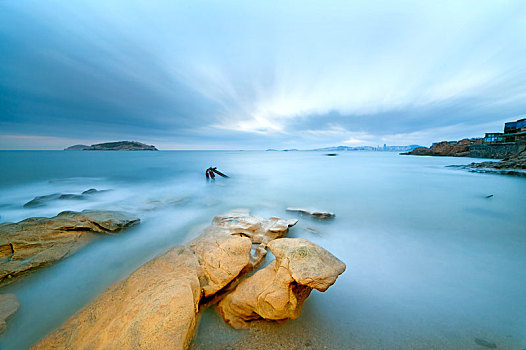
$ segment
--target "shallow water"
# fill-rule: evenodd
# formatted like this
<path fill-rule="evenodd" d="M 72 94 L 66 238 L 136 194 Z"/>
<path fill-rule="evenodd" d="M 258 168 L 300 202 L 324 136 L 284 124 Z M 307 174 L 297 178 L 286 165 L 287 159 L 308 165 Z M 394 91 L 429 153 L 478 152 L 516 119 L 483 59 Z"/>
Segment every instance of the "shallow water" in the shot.
<path fill-rule="evenodd" d="M 326 293 L 314 292 L 306 302 L 301 317 L 284 325 L 268 325 L 258 333 L 233 330 L 223 324 L 212 309 L 204 313 L 193 348 L 204 349 L 261 341 L 262 334 L 272 333 L 273 340 L 266 348 L 286 348 L 289 341 L 294 348 L 419 349 L 478 349 L 475 338 L 484 338 L 495 342 L 500 350 L 526 348 L 526 227 L 524 223 L 526 178 L 474 173 L 444 166 L 470 163 L 475 159 L 439 157 L 413 157 L 381 152 L 347 152 L 331 158 L 317 152 L 196 151 L 120 152 L 2 151 L 0 155 L 0 222 L 17 221 L 33 216 L 53 216 L 64 210 L 78 210 L 94 208 L 124 210 L 137 215 L 143 220 L 139 226 L 116 237 L 103 237 L 67 259 L 4 288 L 4 292 L 15 292 L 22 306 L 8 323 L 7 330 L 0 338 L 0 347 L 7 349 L 25 349 L 55 328 L 108 287 L 160 252 L 173 245 L 190 240 L 216 215 L 238 207 L 250 208 L 253 214 L 264 216 L 297 217 L 285 211 L 286 206 L 299 206 L 334 211 L 337 218 L 325 222 L 298 216 L 300 220 L 290 236 L 305 237 L 325 247 L 347 264 L 347 270 Z M 80 193 L 88 188 L 109 189 L 86 200 L 59 200 L 38 208 L 23 208 L 23 204 L 37 196 L 55 193 Z M 204 168 L 215 166 L 232 177 L 207 183 L 204 178 Z"/>

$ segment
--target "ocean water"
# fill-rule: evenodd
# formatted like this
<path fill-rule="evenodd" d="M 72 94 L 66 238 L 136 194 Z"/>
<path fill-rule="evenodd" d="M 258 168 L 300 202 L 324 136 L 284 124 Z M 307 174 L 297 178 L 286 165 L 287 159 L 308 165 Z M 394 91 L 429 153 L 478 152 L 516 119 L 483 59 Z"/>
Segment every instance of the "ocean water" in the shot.
<path fill-rule="evenodd" d="M 474 341 L 477 337 L 496 343 L 499 349 L 526 349 L 526 178 L 472 173 L 446 165 L 470 163 L 477 160 L 465 158 L 403 156 L 385 152 L 343 152 L 333 158 L 318 152 L 190 151 L 130 152 L 0 151 L 0 222 L 12 222 L 35 216 L 53 216 L 64 210 L 105 209 L 128 211 L 143 219 L 140 225 L 118 236 L 102 237 L 68 258 L 4 288 L 2 292 L 15 292 L 22 306 L 8 322 L 6 332 L 0 336 L 0 348 L 5 349 L 26 349 L 65 321 L 109 286 L 126 276 L 146 261 L 172 246 L 192 239 L 217 215 L 236 208 L 249 208 L 254 215 L 300 218 L 289 236 L 306 238 L 326 248 L 346 263 L 347 270 L 326 293 L 313 292 L 306 302 L 300 318 L 259 332 L 235 331 L 224 324 L 212 308 L 204 312 L 192 349 L 222 349 L 226 346 L 254 342 L 263 334 L 274 336 L 276 341 L 265 348 L 289 348 L 281 341 L 286 338 L 294 348 L 365 349 L 484 349 Z M 23 208 L 25 203 L 37 196 L 55 193 L 79 193 L 90 188 L 109 191 L 95 194 L 85 200 L 57 200 L 37 208 Z M 337 216 L 334 220 L 322 221 L 285 212 L 289 205 L 333 211 Z M 204 169 L 214 165 L 232 177 L 209 182 L 205 180 Z"/>

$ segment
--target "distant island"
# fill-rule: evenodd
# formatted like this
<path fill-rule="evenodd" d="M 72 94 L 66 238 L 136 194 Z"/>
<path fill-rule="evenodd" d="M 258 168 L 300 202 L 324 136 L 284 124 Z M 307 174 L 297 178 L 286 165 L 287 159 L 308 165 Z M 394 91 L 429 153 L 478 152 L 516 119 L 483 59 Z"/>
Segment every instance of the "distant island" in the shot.
<path fill-rule="evenodd" d="M 142 150 L 155 151 L 159 150 L 155 146 L 151 145 L 147 145 L 143 143 L 135 141 L 120 141 L 116 142 L 111 142 L 96 144 L 90 146 L 86 145 L 73 145 L 64 149 L 68 151 L 72 151 L 83 150 L 81 151 L 90 150 L 103 150 L 122 151 L 120 150 L 129 151 L 137 151 Z"/>
<path fill-rule="evenodd" d="M 396 152 L 410 152 L 417 148 L 423 147 L 419 145 L 397 146 L 389 146 L 385 144 L 382 146 L 373 147 L 375 146 L 358 146 L 354 147 L 348 146 L 335 146 L 322 148 L 310 149 L 304 151 L 307 151 L 337 152 L 358 151 L 373 151 Z M 301 151 L 297 149 L 285 149 L 281 150 L 286 152 L 297 151 Z M 273 149 L 268 149 L 265 151 L 277 151 L 279 150 Z"/>

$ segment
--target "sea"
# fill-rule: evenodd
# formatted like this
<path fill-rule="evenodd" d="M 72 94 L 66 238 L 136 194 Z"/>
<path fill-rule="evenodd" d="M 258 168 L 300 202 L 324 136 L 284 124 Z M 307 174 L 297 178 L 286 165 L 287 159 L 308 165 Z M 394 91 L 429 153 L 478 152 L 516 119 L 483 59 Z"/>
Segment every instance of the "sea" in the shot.
<path fill-rule="evenodd" d="M 269 349 L 483 349 L 494 344 L 500 349 L 526 349 L 526 177 L 473 173 L 455 166 L 481 160 L 467 158 L 405 156 L 389 152 L 340 152 L 335 157 L 312 151 L 0 151 L 0 222 L 15 222 L 31 217 L 52 217 L 65 210 L 103 209 L 125 211 L 141 218 L 139 225 L 117 236 L 103 236 L 67 258 L 4 287 L 0 293 L 15 293 L 22 306 L 8 322 L 6 331 L 0 336 L 0 349 L 26 349 L 57 328 L 111 285 L 127 276 L 141 265 L 167 249 L 195 238 L 216 216 L 238 208 L 248 208 L 253 215 L 300 219 L 288 236 L 306 238 L 330 251 L 347 265 L 347 269 L 325 293 L 314 291 L 306 301 L 299 319 L 260 330 L 233 330 L 223 322 L 213 307 L 204 310 L 192 349 L 242 349 L 235 344 L 255 344 L 265 337 Z M 39 207 L 23 207 L 33 197 L 54 194 L 79 194 L 91 188 L 105 190 L 81 200 L 52 200 Z M 286 211 L 287 206 L 331 211 L 336 214 L 333 220 L 320 220 Z M 215 181 L 206 181 L 205 170 L 212 166 L 227 174 L 229 178 L 216 177 Z"/>

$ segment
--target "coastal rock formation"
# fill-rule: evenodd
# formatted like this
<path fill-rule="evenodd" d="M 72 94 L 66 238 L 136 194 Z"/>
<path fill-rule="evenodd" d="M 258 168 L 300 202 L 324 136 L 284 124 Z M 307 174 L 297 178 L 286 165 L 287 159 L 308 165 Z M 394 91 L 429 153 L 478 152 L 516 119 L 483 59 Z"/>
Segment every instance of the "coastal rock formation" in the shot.
<path fill-rule="evenodd" d="M 477 172 L 494 172 L 504 174 L 517 175 L 526 176 L 526 150 L 523 151 L 511 157 L 502 160 L 497 162 L 493 161 L 484 162 L 478 163 L 470 163 L 467 167 Z"/>
<path fill-rule="evenodd" d="M 6 323 L 9 318 L 17 311 L 20 305 L 15 295 L 16 294 L 0 294 L 0 334 L 4 332 L 6 327 Z"/>
<path fill-rule="evenodd" d="M 268 245 L 276 259 L 264 268 L 242 282 L 218 304 L 218 310 L 226 322 L 234 328 L 241 328 L 245 326 L 247 321 L 261 318 L 269 320 L 281 321 L 298 318 L 304 301 L 313 289 L 324 291 L 328 289 L 345 270 L 345 264 L 326 250 L 304 239 L 296 238 L 282 238 L 271 241 Z"/>
<path fill-rule="evenodd" d="M 80 194 L 67 194 L 55 193 L 47 195 L 39 196 L 36 197 L 30 201 L 24 204 L 24 208 L 40 207 L 46 204 L 51 201 L 58 200 L 82 200 L 87 199 L 91 195 L 97 193 L 106 192 L 106 190 L 99 190 L 92 188 L 85 191 Z"/>
<path fill-rule="evenodd" d="M 119 141 L 117 142 L 112 142 L 96 144 L 89 146 L 82 145 L 78 145 L 70 146 L 64 150 L 150 150 L 154 151 L 158 149 L 152 145 L 147 145 L 143 143 L 135 141 Z"/>
<path fill-rule="evenodd" d="M 410 152 L 404 153 L 402 154 L 411 155 L 416 155 L 439 156 L 456 156 L 460 157 L 465 156 L 469 156 L 470 152 L 469 145 L 482 142 L 478 140 L 472 141 L 469 139 L 462 139 L 461 141 L 455 142 L 442 141 L 432 145 L 430 148 L 423 147 L 419 147 Z"/>
<path fill-rule="evenodd" d="M 52 218 L 31 218 L 15 223 L 6 223 L 0 224 L 0 285 L 8 283 L 23 274 L 66 257 L 72 254 L 81 247 L 97 237 L 97 233 L 113 234 L 137 224 L 140 220 L 127 214 L 113 211 L 92 211 L 86 210 L 81 212 L 65 211 Z"/>
<path fill-rule="evenodd" d="M 76 314 L 57 330 L 49 335 L 32 348 L 37 349 L 77 349 L 81 348 L 100 349 L 185 349 L 193 338 L 198 318 L 199 305 L 203 298 L 208 298 L 234 284 L 239 277 L 261 262 L 266 252 L 264 245 L 273 239 L 284 235 L 298 220 L 284 220 L 277 218 L 266 219 L 249 215 L 247 211 L 237 211 L 229 214 L 215 217 L 211 225 L 197 238 L 187 244 L 173 248 L 142 266 L 124 280 L 110 287 L 91 304 Z"/>
<path fill-rule="evenodd" d="M 335 214 L 327 211 L 311 210 L 302 208 L 290 207 L 289 207 L 285 210 L 292 212 L 297 212 L 302 214 L 307 215 L 320 219 L 327 219 L 335 217 Z"/>

